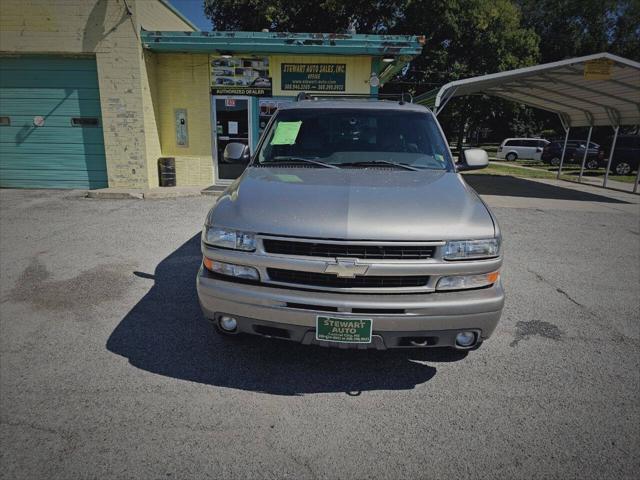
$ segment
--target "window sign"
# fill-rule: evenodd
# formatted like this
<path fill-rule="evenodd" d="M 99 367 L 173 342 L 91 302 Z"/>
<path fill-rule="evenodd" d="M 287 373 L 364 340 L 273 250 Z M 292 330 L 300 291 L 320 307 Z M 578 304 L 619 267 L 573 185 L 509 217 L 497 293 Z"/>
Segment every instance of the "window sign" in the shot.
<path fill-rule="evenodd" d="M 270 142 L 271 145 L 291 145 L 295 144 L 298 134 L 302 124 L 302 121 L 296 121 L 294 122 L 281 122 L 277 123 L 276 129 Z"/>
<path fill-rule="evenodd" d="M 272 89 L 271 80 L 269 73 L 269 59 L 266 57 L 238 57 L 224 58 L 216 56 L 210 56 L 211 77 L 211 91 L 212 95 L 226 95 L 271 96 Z"/>
<path fill-rule="evenodd" d="M 308 91 L 337 92 L 345 91 L 346 68 L 346 64 L 311 63 L 307 64 L 282 63 L 281 66 L 281 90 Z"/>

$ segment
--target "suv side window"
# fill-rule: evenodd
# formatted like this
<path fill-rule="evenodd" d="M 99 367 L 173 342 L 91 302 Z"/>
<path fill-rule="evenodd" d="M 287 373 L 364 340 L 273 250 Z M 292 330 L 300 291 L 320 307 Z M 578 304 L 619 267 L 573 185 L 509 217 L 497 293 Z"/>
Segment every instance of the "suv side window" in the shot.
<path fill-rule="evenodd" d="M 515 146 L 517 145 L 517 141 L 515 140 L 509 140 L 503 145 L 506 146 Z"/>
<path fill-rule="evenodd" d="M 632 145 L 632 137 L 619 137 L 618 141 L 617 146 L 622 147 L 631 147 Z"/>

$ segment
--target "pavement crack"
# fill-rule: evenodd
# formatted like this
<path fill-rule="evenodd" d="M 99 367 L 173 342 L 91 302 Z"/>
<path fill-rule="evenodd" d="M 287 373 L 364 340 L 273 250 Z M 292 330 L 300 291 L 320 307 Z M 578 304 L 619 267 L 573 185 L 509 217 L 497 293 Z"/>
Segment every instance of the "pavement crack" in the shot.
<path fill-rule="evenodd" d="M 587 311 L 589 310 L 582 304 L 578 302 L 570 296 L 567 292 L 560 288 L 556 287 L 556 291 L 559 293 L 563 295 L 569 300 L 576 305 L 579 306 Z"/>
<path fill-rule="evenodd" d="M 550 281 L 540 274 L 530 269 L 527 269 L 528 272 L 532 274 L 541 282 L 545 283 L 555 289 L 559 293 L 565 297 L 571 302 L 585 310 L 588 314 L 594 315 L 586 306 L 580 303 L 576 300 L 564 290 L 560 288 L 555 285 Z"/>

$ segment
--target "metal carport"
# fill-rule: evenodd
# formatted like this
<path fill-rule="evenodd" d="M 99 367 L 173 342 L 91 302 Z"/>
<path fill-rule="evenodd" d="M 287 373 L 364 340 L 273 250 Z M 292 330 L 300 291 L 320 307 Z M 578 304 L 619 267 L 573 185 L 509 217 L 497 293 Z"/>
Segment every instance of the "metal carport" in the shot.
<path fill-rule="evenodd" d="M 440 88 L 416 97 L 416 102 L 432 106 L 437 116 L 452 97 L 476 94 L 486 94 L 549 111 L 557 114 L 565 130 L 565 138 L 562 156 L 557 177 L 561 175 L 570 128 L 589 127 L 588 143 L 594 126 L 610 126 L 615 130 L 603 183 L 606 188 L 610 168 L 620 127 L 626 125 L 640 125 L 640 63 L 607 53 L 599 53 L 592 55 L 455 81 L 449 83 Z M 579 181 L 581 182 L 588 150 L 586 148 L 580 171 Z M 632 191 L 637 192 L 640 175 L 640 168 Z"/>

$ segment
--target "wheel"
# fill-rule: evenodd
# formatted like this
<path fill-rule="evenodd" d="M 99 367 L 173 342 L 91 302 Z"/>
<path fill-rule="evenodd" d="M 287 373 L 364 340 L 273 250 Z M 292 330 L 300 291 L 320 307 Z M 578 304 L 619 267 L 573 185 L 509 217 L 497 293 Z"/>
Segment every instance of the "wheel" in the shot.
<path fill-rule="evenodd" d="M 558 157 L 554 157 L 550 160 L 550 164 L 553 166 L 559 166 L 561 161 L 562 160 Z"/>
<path fill-rule="evenodd" d="M 613 171 L 618 175 L 626 175 L 630 174 L 632 169 L 631 165 L 627 162 L 626 161 L 622 161 L 618 163 L 613 167 Z"/>
<path fill-rule="evenodd" d="M 599 162 L 597 159 L 593 158 L 594 159 L 587 159 L 586 163 L 586 167 L 589 169 L 598 169 L 599 167 Z"/>
<path fill-rule="evenodd" d="M 505 157 L 507 161 L 516 161 L 516 160 L 518 157 L 516 153 L 512 152 L 510 152 L 510 153 L 505 156 L 507 157 Z"/>

